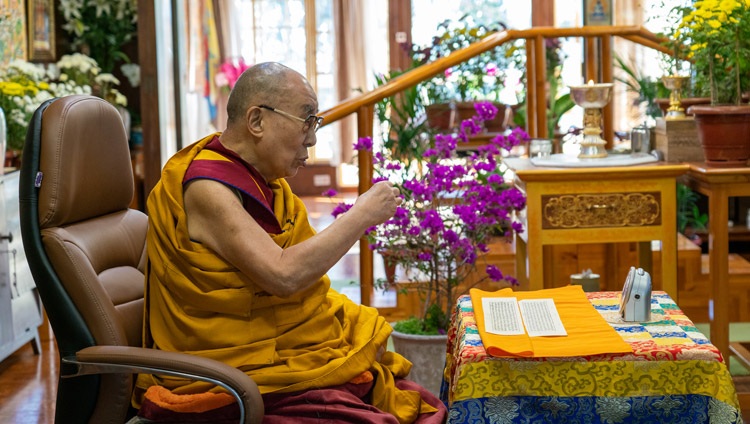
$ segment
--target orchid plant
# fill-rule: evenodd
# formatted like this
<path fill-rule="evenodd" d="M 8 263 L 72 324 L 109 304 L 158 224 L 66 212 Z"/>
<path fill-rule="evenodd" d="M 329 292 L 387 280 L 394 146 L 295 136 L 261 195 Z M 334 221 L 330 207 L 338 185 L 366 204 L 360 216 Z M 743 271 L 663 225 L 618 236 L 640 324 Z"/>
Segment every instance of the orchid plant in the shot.
<path fill-rule="evenodd" d="M 402 285 L 402 289 L 418 291 L 422 299 L 423 311 L 417 320 L 419 328 L 417 332 L 424 334 L 444 333 L 448 327 L 451 312 L 460 284 L 471 274 L 477 271 L 478 263 L 484 259 L 490 242 L 497 236 L 509 237 L 514 231 L 519 232 L 523 230 L 521 223 L 514 220 L 514 213 L 525 207 L 525 195 L 505 181 L 500 150 L 508 150 L 529 137 L 522 129 L 516 128 L 506 135 L 500 134 L 468 156 L 457 156 L 457 145 L 481 131 L 481 122 L 494 118 L 497 108 L 488 102 L 480 102 L 475 105 L 477 116 L 463 122 L 457 134 L 439 134 L 434 139 L 434 145 L 425 151 L 419 172 L 414 164 L 394 159 L 389 148 L 373 152 L 374 182 L 388 180 L 401 190 L 403 201 L 392 219 L 367 231 L 371 249 L 383 255 L 386 261 L 405 270 L 409 284 Z M 511 285 L 517 284 L 516 280 L 493 265 L 484 265 L 485 275 L 476 284 L 488 278 L 494 281 L 504 281 Z M 354 148 L 361 153 L 373 151 L 372 138 L 359 138 Z M 352 206 L 344 203 L 337 206 L 332 215 L 337 216 L 345 212 Z M 407 328 L 414 325 L 414 320 L 410 323 L 397 323 L 396 331 L 411 332 Z M 387 288 L 394 282 L 380 279 L 377 283 L 379 288 Z"/>
<path fill-rule="evenodd" d="M 58 8 L 63 19 L 62 29 L 66 31 L 72 41 L 71 47 L 86 53 L 97 61 L 100 67 L 106 72 L 112 72 L 118 62 L 130 63 L 130 59 L 122 49 L 137 33 L 137 0 L 60 0 Z"/>

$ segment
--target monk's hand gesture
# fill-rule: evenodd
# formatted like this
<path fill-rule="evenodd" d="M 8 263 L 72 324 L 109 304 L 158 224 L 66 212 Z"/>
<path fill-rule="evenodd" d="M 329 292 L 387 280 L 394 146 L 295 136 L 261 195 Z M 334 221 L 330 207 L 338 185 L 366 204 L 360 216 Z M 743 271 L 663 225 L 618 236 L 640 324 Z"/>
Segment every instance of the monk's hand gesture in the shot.
<path fill-rule="evenodd" d="M 396 211 L 396 207 L 402 203 L 403 199 L 398 189 L 391 182 L 385 181 L 380 181 L 372 186 L 368 191 L 363 194 L 356 200 L 355 205 L 359 212 L 365 215 L 371 225 L 377 225 L 392 217 Z"/>

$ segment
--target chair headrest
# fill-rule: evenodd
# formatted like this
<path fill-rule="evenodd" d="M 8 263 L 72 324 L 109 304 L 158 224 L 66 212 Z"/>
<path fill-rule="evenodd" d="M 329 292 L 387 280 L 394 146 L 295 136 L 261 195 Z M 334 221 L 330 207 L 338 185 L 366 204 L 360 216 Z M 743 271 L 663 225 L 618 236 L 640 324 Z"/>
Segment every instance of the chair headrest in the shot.
<path fill-rule="evenodd" d="M 42 116 L 40 159 L 41 185 L 39 193 L 39 219 L 41 228 L 55 227 L 127 209 L 133 197 L 134 185 L 128 140 L 120 113 L 109 103 L 95 96 L 76 95 L 61 98 L 51 103 Z"/>

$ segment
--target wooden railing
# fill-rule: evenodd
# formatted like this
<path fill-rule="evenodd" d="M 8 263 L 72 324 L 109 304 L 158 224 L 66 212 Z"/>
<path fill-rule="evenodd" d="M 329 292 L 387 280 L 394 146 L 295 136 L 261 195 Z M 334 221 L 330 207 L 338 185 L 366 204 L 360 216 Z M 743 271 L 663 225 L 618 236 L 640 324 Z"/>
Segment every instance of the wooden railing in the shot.
<path fill-rule="evenodd" d="M 526 70 L 527 84 L 526 89 L 527 131 L 531 137 L 547 138 L 547 109 L 545 39 L 554 38 L 583 37 L 585 41 L 584 63 L 585 63 L 584 81 L 613 82 L 614 71 L 612 45 L 612 37 L 619 37 L 667 54 L 672 53 L 655 34 L 640 26 L 598 26 L 570 28 L 538 27 L 525 30 L 510 30 L 494 33 L 463 49 L 454 52 L 447 56 L 413 69 L 370 91 L 349 99 L 332 108 L 321 113 L 324 118 L 324 125 L 330 124 L 356 112 L 357 118 L 358 137 L 373 136 L 375 103 L 432 78 L 447 69 L 508 42 L 521 39 L 526 40 Z M 362 304 L 369 305 L 373 286 L 373 256 L 364 237 L 360 242 L 360 279 Z M 358 190 L 360 194 L 370 188 L 373 174 L 371 155 L 358 154 L 359 182 Z M 604 137 L 610 144 L 614 137 L 612 105 L 608 105 L 603 111 L 603 127 Z"/>

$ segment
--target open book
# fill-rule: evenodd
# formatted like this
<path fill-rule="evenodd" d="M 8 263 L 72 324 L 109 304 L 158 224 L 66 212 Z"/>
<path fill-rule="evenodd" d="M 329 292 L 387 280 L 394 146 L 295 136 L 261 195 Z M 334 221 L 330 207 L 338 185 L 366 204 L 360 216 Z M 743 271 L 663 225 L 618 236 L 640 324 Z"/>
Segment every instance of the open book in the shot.
<path fill-rule="evenodd" d="M 566 336 L 567 334 L 559 315 L 553 299 L 549 298 L 539 299 L 527 299 L 518 301 L 515 297 L 494 298 L 484 297 L 482 303 L 484 315 L 485 331 L 500 335 L 521 335 L 527 332 L 530 337 L 545 336 Z"/>
<path fill-rule="evenodd" d="M 482 343 L 488 354 L 499 357 L 572 357 L 613 353 L 632 353 L 632 348 L 596 310 L 586 296 L 580 286 L 567 286 L 558 288 L 532 291 L 514 291 L 508 288 L 490 292 L 474 289 L 470 290 L 477 327 Z"/>

